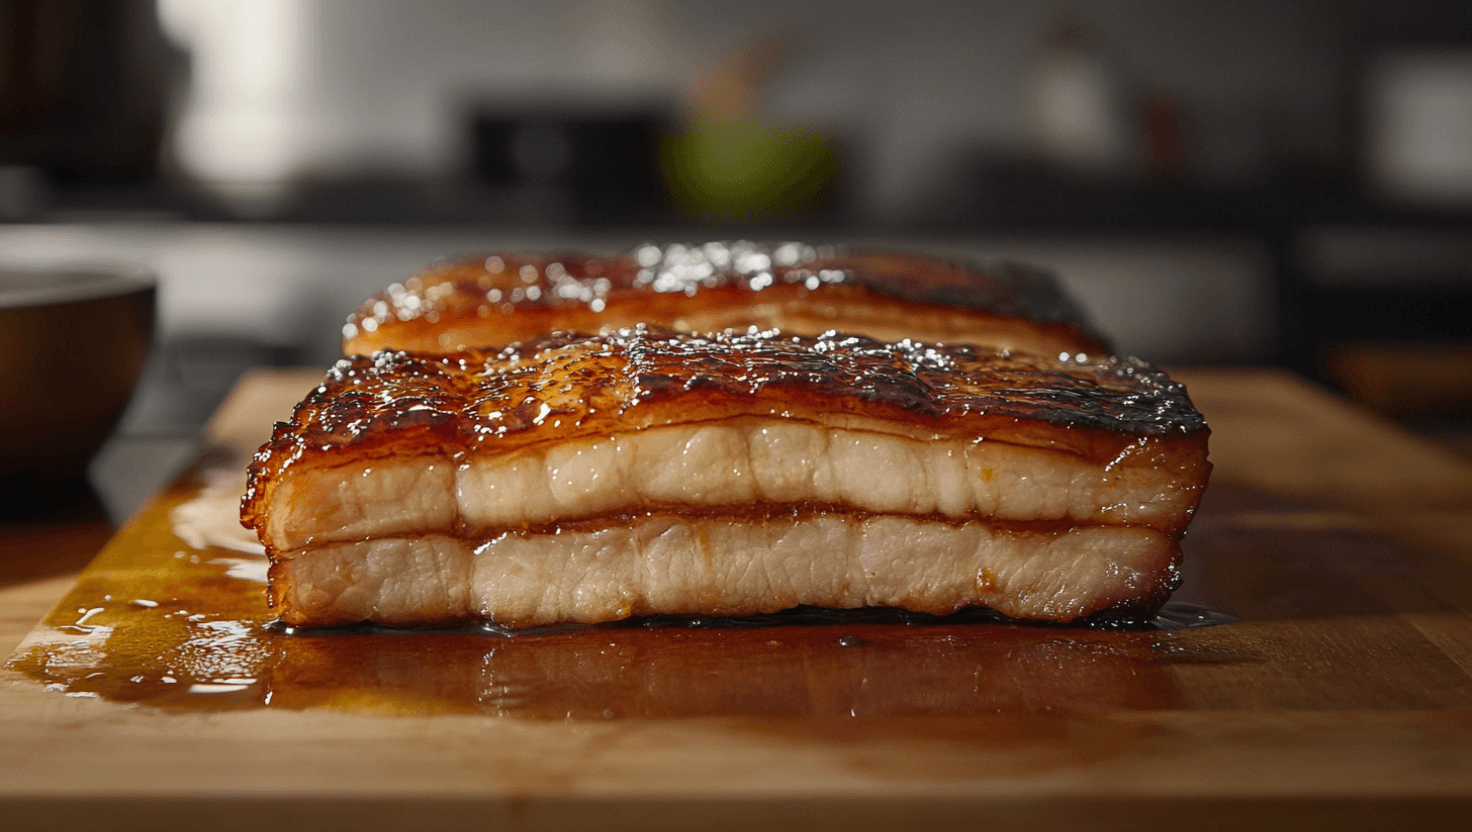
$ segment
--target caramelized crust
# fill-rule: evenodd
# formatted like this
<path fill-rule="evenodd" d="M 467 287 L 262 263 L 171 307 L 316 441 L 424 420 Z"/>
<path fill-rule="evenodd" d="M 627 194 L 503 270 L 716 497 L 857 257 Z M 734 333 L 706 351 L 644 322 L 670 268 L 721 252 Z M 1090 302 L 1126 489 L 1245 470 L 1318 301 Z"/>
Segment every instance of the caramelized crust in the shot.
<path fill-rule="evenodd" d="M 254 458 L 241 514 L 272 556 L 270 598 L 282 620 L 298 626 L 334 626 L 366 621 L 403 627 L 484 620 L 514 627 L 609 620 L 644 613 L 743 615 L 807 604 L 832 607 L 893 606 L 939 614 L 978 605 L 1018 618 L 1068 622 L 1111 613 L 1151 615 L 1178 582 L 1179 538 L 1207 482 L 1207 428 L 1180 386 L 1138 359 L 1084 360 L 828 334 L 815 338 L 756 331 L 705 336 L 641 327 L 596 335 L 561 333 L 490 351 L 441 355 L 388 351 L 342 359 Z"/>
<path fill-rule="evenodd" d="M 769 333 L 694 335 L 638 328 L 599 335 L 561 334 L 509 347 L 498 354 L 468 352 L 444 357 L 391 351 L 341 360 L 254 458 L 242 511 L 243 523 L 263 530 L 273 491 L 293 467 L 422 463 L 428 473 L 439 460 L 451 466 L 536 446 L 627 434 L 652 428 L 764 417 L 922 440 L 987 441 L 1069 455 L 1107 472 L 1115 467 L 1147 467 L 1172 472 L 1197 493 L 1205 480 L 1207 427 L 1179 385 L 1137 358 L 1092 363 L 1001 353 L 965 346 L 932 347 L 906 342 L 886 344 L 859 337 L 790 337 Z"/>
<path fill-rule="evenodd" d="M 769 248 L 750 243 L 648 246 L 623 256 L 502 255 L 461 259 L 439 264 L 369 299 L 350 316 L 343 330 L 344 355 L 368 355 L 385 348 L 440 353 L 466 348 L 492 349 L 565 329 L 592 332 L 648 324 L 701 333 L 755 327 L 813 336 L 829 330 L 861 334 L 890 342 L 910 338 L 931 343 L 969 343 L 1041 354 L 1108 354 L 1108 348 L 1046 272 L 1006 263 L 983 269 L 917 255 L 846 252 L 791 243 Z"/>

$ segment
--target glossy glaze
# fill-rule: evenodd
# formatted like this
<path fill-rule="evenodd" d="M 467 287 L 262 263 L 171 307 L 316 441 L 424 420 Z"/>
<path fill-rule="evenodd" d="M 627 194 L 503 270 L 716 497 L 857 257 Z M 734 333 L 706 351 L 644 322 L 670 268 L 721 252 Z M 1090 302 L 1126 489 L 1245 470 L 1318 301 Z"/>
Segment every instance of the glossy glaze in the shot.
<path fill-rule="evenodd" d="M 1069 555 L 1070 577 L 1029 578 L 994 592 L 986 569 L 1023 568 L 994 561 L 980 572 L 946 579 L 955 590 L 934 601 L 917 584 L 880 600 L 799 586 L 779 605 L 719 605 L 728 590 L 681 572 L 648 590 L 667 601 L 646 604 L 636 595 L 575 614 L 558 606 L 555 620 L 600 621 L 642 612 L 767 611 L 798 602 L 836 606 L 897 605 L 937 613 L 983 603 L 1021 617 L 1066 621 L 1107 610 L 1136 617 L 1152 615 L 1175 586 L 1176 543 L 1205 485 L 1207 428 L 1180 386 L 1141 361 L 1116 359 L 1096 363 L 909 342 L 883 343 L 853 336 L 797 337 L 768 331 L 704 336 L 642 327 L 592 336 L 566 332 L 488 353 L 437 355 L 391 352 L 343 360 L 276 431 L 251 464 L 241 521 L 257 530 L 274 559 L 272 597 L 292 623 L 427 623 L 465 619 L 473 549 L 509 530 L 551 539 L 569 522 L 625 526 L 630 512 L 667 512 L 681 530 L 693 513 L 738 520 L 751 541 L 772 524 L 792 525 L 792 513 L 906 514 L 927 522 L 991 524 L 1008 542 L 986 550 L 994 557 L 1027 534 L 1063 535 L 1079 525 L 1148 525 L 1167 537 L 1151 541 L 1149 561 Z M 580 439 L 654 435 L 656 428 L 719 424 L 763 436 L 765 428 L 800 424 L 844 431 L 877 448 L 883 434 L 928 448 L 945 439 L 950 460 L 982 442 L 1017 483 L 1006 488 L 1021 506 L 1028 476 L 1068 489 L 1083 478 L 1102 483 L 1084 508 L 1056 514 L 1044 496 L 1020 510 L 993 503 L 937 518 L 923 474 L 904 479 L 926 494 L 900 504 L 889 494 L 812 497 L 779 488 L 771 506 L 754 490 L 713 486 L 694 471 L 676 475 L 698 484 L 697 493 L 658 492 L 646 499 L 607 468 L 605 494 L 588 485 L 568 486 L 582 496 L 548 514 L 543 506 L 501 514 L 479 526 L 482 510 L 456 496 L 460 488 L 494 489 L 457 472 L 479 464 L 539 465 L 535 455 Z M 610 580 L 609 598 L 633 591 L 615 571 L 582 572 L 575 598 Z M 869 553 L 877 581 L 913 581 L 913 566 L 891 576 L 876 564 L 902 557 L 902 544 Z M 1008 606 L 1004 595 L 1050 597 L 1077 590 L 1084 594 L 1060 606 Z M 815 573 L 832 577 L 853 565 L 826 549 L 812 555 Z M 386 586 L 382 606 L 334 608 L 334 599 L 360 596 Z M 404 596 L 391 572 L 401 568 L 428 583 Z M 860 483 L 871 466 L 869 460 L 846 464 L 836 476 Z M 670 472 L 674 450 L 696 440 L 684 438 L 650 458 Z M 377 538 L 448 536 L 434 544 L 398 544 Z M 351 547 L 309 561 L 298 556 L 338 542 Z M 607 556 L 639 559 L 637 545 L 626 540 Z M 967 476 L 989 483 L 993 469 L 967 462 Z M 1074 458 L 1067 474 L 1050 474 L 1054 460 Z M 479 614 L 501 622 L 509 612 L 486 609 Z M 813 478 L 795 462 L 791 476 Z M 1153 504 L 1168 506 L 1159 516 L 1146 513 Z M 640 574 L 668 566 L 630 566 Z M 549 575 L 538 586 L 562 585 Z"/>
<path fill-rule="evenodd" d="M 509 347 L 498 353 L 467 352 L 444 356 L 396 352 L 342 359 L 275 432 L 253 461 L 242 516 L 249 526 L 263 515 L 271 486 L 291 466 L 347 453 L 360 459 L 409 454 L 458 459 L 468 454 L 503 453 L 531 444 L 614 434 L 653 426 L 759 416 L 862 426 L 919 438 L 959 437 L 1057 450 L 1105 464 L 1133 446 L 1138 459 L 1203 458 L 1208 429 L 1181 386 L 1139 359 L 1111 359 L 1098 363 L 994 352 L 972 347 L 882 343 L 858 337 L 805 338 L 766 332 L 697 336 L 641 327 L 598 335 L 564 333 Z"/>
<path fill-rule="evenodd" d="M 463 347 L 491 348 L 561 330 L 595 331 L 644 323 L 707 331 L 754 326 L 814 335 L 828 328 L 898 340 L 903 337 L 985 344 L 1053 354 L 1060 352 L 1106 354 L 1109 348 L 1047 272 L 1007 262 L 981 267 L 910 254 L 842 251 L 834 247 L 789 243 L 773 246 L 720 242 L 701 245 L 642 246 L 630 253 L 610 256 L 510 254 L 469 257 L 442 262 L 370 298 L 350 316 L 344 327 L 344 354 L 370 354 L 382 348 L 445 351 Z"/>

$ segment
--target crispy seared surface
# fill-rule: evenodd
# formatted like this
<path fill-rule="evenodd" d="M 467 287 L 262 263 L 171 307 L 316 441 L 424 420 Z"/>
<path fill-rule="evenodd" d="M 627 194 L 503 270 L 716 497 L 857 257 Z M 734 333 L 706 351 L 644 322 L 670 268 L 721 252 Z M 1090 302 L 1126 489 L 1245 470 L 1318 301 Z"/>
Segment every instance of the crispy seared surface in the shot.
<path fill-rule="evenodd" d="M 577 255 L 494 255 L 446 261 L 370 298 L 350 316 L 344 328 L 343 354 L 370 354 L 383 348 L 442 353 L 463 348 L 495 348 L 562 330 L 596 331 L 648 324 L 704 333 L 751 326 L 812 336 L 831 329 L 893 341 L 910 338 L 927 342 L 970 343 L 1042 354 L 1107 354 L 1108 349 L 1048 273 L 1010 263 L 981 268 L 910 254 L 846 252 L 797 244 L 770 247 L 747 243 L 645 246 L 630 254 L 601 257 Z"/>
<path fill-rule="evenodd" d="M 256 530 L 273 558 L 272 598 L 284 620 L 305 626 L 371 622 L 416 625 L 483 619 L 513 626 L 604 620 L 648 612 L 746 614 L 805 604 L 833 606 L 890 605 L 936 613 L 981 604 L 1016 617 L 1071 621 L 1114 609 L 1149 615 L 1174 586 L 1177 542 L 1207 482 L 1207 428 L 1180 386 L 1138 359 L 1095 362 L 835 336 L 806 338 L 769 333 L 697 335 L 639 328 L 597 335 L 558 334 L 489 353 L 435 355 L 389 352 L 343 359 L 275 432 L 251 465 L 241 519 Z"/>
<path fill-rule="evenodd" d="M 880 343 L 860 338 L 798 338 L 767 333 L 702 336 L 637 329 L 592 336 L 564 334 L 510 347 L 498 354 L 470 353 L 441 357 L 394 352 L 340 360 L 322 384 L 297 407 L 290 423 L 280 423 L 252 464 L 242 515 L 248 526 L 263 526 L 272 491 L 292 467 L 426 456 L 451 461 L 588 437 L 606 437 L 659 426 L 721 421 L 741 417 L 772 417 L 920 439 L 981 439 L 1069 454 L 1101 466 L 1121 457 L 1167 464 L 1177 456 L 1204 481 L 1205 422 L 1191 406 L 1183 388 L 1143 362 L 1122 358 L 1094 364 L 998 353 L 972 348 Z"/>

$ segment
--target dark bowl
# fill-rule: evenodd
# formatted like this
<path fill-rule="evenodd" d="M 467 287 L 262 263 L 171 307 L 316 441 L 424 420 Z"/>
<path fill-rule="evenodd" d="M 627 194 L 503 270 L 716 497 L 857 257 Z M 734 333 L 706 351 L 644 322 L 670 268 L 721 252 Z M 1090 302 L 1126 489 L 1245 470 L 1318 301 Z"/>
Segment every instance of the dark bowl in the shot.
<path fill-rule="evenodd" d="M 150 275 L 114 270 L 42 270 L 0 269 L 0 434 L 0 474 L 14 483 L 44 484 L 79 479 L 85 472 L 88 462 L 111 433 L 127 405 L 147 357 L 154 329 L 156 282 Z"/>

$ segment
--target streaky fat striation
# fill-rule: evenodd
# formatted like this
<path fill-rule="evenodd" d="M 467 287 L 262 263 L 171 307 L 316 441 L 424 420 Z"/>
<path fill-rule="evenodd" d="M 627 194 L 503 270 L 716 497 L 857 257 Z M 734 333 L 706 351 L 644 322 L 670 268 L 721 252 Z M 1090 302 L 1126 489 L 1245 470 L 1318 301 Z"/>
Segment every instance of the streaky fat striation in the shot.
<path fill-rule="evenodd" d="M 1180 539 L 1208 480 L 1207 426 L 1180 386 L 1138 359 L 1088 360 L 827 334 L 809 337 L 754 331 L 704 335 L 640 327 L 589 335 L 563 332 L 496 350 L 427 355 L 396 351 L 344 358 L 276 431 L 251 464 L 241 520 L 257 532 L 272 558 L 270 598 L 282 621 L 299 627 L 373 623 L 402 626 L 489 622 L 511 627 L 603 622 L 641 614 L 745 615 L 808 605 L 838 608 L 883 606 L 940 614 L 978 605 L 1015 618 L 1062 622 L 1148 618 L 1176 586 Z"/>

